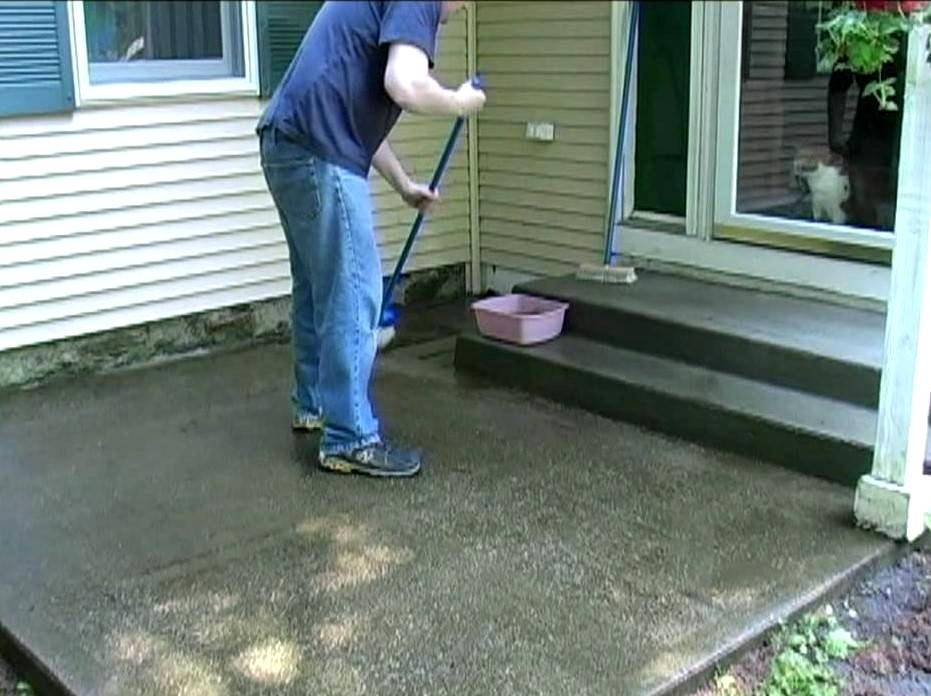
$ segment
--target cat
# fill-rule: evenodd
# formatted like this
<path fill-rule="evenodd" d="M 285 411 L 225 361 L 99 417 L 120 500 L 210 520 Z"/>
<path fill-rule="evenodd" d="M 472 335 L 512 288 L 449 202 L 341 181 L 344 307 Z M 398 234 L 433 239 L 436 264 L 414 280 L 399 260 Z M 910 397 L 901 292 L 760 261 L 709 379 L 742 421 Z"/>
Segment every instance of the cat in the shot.
<path fill-rule="evenodd" d="M 846 224 L 848 217 L 843 206 L 850 197 L 850 185 L 849 176 L 842 173 L 838 167 L 819 162 L 815 170 L 807 175 L 808 188 L 811 192 L 812 216 L 814 221 L 828 220 L 835 224 Z"/>
<path fill-rule="evenodd" d="M 808 149 L 800 149 L 796 156 L 793 166 L 795 178 L 811 195 L 812 219 L 816 221 L 827 221 L 839 225 L 848 223 L 848 214 L 844 207 L 850 197 L 850 179 L 844 169 L 842 160 L 836 155 Z"/>

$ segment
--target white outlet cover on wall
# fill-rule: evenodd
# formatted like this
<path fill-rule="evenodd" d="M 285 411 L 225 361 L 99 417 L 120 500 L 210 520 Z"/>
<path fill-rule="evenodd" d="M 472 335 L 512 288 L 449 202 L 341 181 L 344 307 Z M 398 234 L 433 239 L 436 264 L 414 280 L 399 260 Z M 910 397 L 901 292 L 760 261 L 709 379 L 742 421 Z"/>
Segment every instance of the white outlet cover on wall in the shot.
<path fill-rule="evenodd" d="M 553 141 L 555 136 L 555 127 L 553 123 L 543 122 L 527 122 L 525 134 L 526 139 L 548 142 Z"/>

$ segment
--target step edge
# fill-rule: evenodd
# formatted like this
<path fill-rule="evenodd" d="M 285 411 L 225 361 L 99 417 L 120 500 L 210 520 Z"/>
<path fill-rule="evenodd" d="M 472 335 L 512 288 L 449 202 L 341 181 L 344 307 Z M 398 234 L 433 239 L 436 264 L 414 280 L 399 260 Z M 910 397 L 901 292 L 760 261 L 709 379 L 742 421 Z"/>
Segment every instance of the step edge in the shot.
<path fill-rule="evenodd" d="M 515 290 L 545 298 L 570 303 L 570 313 L 573 306 L 577 306 L 609 313 L 614 316 L 629 316 L 664 325 L 683 328 L 689 331 L 701 332 L 747 342 L 764 348 L 775 349 L 804 358 L 814 358 L 828 360 L 853 369 L 866 370 L 878 374 L 881 370 L 881 363 L 866 362 L 854 359 L 795 346 L 787 345 L 776 340 L 767 340 L 765 336 L 749 335 L 715 324 L 673 319 L 661 313 L 640 309 L 608 305 L 579 299 L 567 293 L 543 292 L 518 285 Z"/>
<path fill-rule="evenodd" d="M 794 304 L 806 303 L 823 307 L 830 311 L 861 315 L 868 315 L 878 320 L 885 316 L 885 312 L 869 309 L 840 305 L 834 302 L 807 297 L 800 297 L 759 288 L 738 287 L 725 283 L 697 279 L 692 277 L 654 271 L 645 271 L 643 277 L 647 279 L 662 279 L 669 281 L 684 283 L 692 286 L 713 287 L 721 291 L 735 295 L 765 297 Z M 539 286 L 550 285 L 555 282 L 564 282 L 589 287 L 593 284 L 593 281 L 579 279 L 572 275 L 531 278 L 517 283 L 513 287 L 513 292 L 522 292 L 532 294 L 538 294 L 542 292 L 563 295 L 567 293 L 539 289 Z M 618 287 L 617 284 L 597 283 L 606 288 Z"/>
<path fill-rule="evenodd" d="M 32 687 L 38 693 L 53 696 L 77 696 L 78 692 L 73 685 L 66 683 L 67 679 L 64 675 L 56 674 L 49 662 L 28 646 L 26 642 L 10 627 L 4 622 L 0 620 L 0 653 L 10 664 Z"/>
<path fill-rule="evenodd" d="M 537 352 L 524 352 L 518 347 L 490 340 L 476 334 L 462 334 L 458 340 L 472 342 L 480 346 L 504 351 L 516 355 L 522 355 L 540 362 L 553 364 L 580 372 L 589 372 L 601 378 L 638 388 L 662 396 L 669 396 L 726 413 L 751 418 L 760 422 L 775 425 L 795 434 L 814 437 L 857 448 L 872 449 L 875 443 L 872 439 L 838 432 L 831 428 L 816 428 L 809 425 L 787 422 L 772 415 L 734 407 L 719 400 L 702 398 L 694 393 L 685 394 L 666 389 L 658 385 L 633 379 L 619 379 L 618 375 L 600 368 L 589 369 L 581 367 L 559 356 Z M 734 380 L 752 388 L 774 390 L 788 396 L 819 402 L 827 406 L 844 408 L 874 415 L 876 410 L 834 399 L 715 370 L 702 366 L 682 363 L 666 357 L 639 353 L 582 336 L 569 334 L 557 340 L 583 341 L 620 354 L 634 354 L 646 359 L 673 365 L 677 369 L 712 374 L 724 380 Z M 457 358 L 456 367 L 460 366 Z"/>

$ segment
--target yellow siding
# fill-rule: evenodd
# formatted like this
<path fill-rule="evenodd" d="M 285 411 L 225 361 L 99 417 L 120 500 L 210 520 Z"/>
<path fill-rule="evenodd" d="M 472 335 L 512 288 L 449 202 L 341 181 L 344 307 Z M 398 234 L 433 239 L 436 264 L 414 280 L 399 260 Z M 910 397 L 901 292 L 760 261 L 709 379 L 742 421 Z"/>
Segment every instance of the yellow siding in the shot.
<path fill-rule="evenodd" d="M 408 268 L 422 268 L 468 262 L 470 258 L 467 134 L 464 129 L 456 154 L 446 175 L 441 191 L 443 201 L 422 231 Z M 419 181 L 428 183 L 452 127 L 451 119 L 404 115 L 389 140 L 408 171 L 414 173 Z M 377 174 L 373 174 L 372 182 L 378 204 L 377 220 L 382 239 L 382 255 L 386 273 L 393 269 L 408 234 L 413 217 L 412 213 Z M 460 12 L 442 29 L 436 75 L 446 85 L 458 85 L 467 79 L 467 24 L 465 12 Z"/>
<path fill-rule="evenodd" d="M 191 103 L 167 103 L 78 110 L 72 115 L 0 119 L 0 350 L 288 294 L 290 286 L 287 252 L 276 214 L 260 171 L 254 126 L 262 105 L 254 98 L 235 98 Z M 467 159 L 463 142 L 444 190 L 445 203 L 426 227 L 408 268 L 415 269 L 469 261 L 469 215 Z M 452 125 L 443 119 L 403 118 L 393 139 L 403 160 L 426 182 Z M 372 179 L 385 272 L 393 268 L 413 215 L 380 180 Z M 441 77 L 454 84 L 466 79 L 466 21 L 463 15 L 445 29 L 438 65 Z"/>
<path fill-rule="evenodd" d="M 608 183 L 610 99 L 611 7 L 610 2 L 532 3 L 483 0 L 477 3 L 477 64 L 489 81 L 489 103 L 479 117 L 479 179 L 481 262 L 525 273 L 551 275 L 571 271 L 579 263 L 600 260 Z M 542 121 L 555 123 L 555 141 L 547 144 L 524 139 L 527 121 Z"/>

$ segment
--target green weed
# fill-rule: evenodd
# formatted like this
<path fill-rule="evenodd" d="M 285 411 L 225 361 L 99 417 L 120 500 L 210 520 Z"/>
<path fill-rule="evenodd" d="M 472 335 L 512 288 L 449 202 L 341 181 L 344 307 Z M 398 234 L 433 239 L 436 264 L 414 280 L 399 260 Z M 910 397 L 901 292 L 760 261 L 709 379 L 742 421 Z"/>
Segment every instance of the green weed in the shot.
<path fill-rule="evenodd" d="M 777 653 L 772 662 L 768 676 L 761 686 L 752 694 L 743 689 L 737 680 L 731 675 L 720 676 L 715 683 L 715 696 L 839 696 L 842 685 L 840 678 L 832 666 L 832 662 L 847 660 L 860 646 L 852 634 L 840 624 L 829 606 L 820 611 L 806 616 L 795 624 L 783 629 L 775 639 Z"/>

